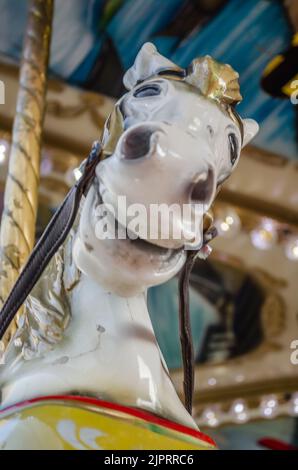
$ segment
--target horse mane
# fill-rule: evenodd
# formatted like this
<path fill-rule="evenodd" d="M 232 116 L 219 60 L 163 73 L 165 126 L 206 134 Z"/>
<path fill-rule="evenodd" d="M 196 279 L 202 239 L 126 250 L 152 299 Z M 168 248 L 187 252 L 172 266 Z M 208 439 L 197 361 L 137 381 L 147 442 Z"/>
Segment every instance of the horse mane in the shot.
<path fill-rule="evenodd" d="M 19 322 L 19 327 L 14 337 L 12 345 L 17 356 L 25 360 L 29 360 L 38 357 L 42 356 L 62 341 L 66 329 L 69 324 L 71 317 L 71 313 L 70 300 L 71 292 L 80 279 L 80 272 L 74 262 L 72 254 L 72 247 L 78 228 L 80 213 L 77 218 L 66 240 L 53 257 L 24 303 L 24 310 Z"/>

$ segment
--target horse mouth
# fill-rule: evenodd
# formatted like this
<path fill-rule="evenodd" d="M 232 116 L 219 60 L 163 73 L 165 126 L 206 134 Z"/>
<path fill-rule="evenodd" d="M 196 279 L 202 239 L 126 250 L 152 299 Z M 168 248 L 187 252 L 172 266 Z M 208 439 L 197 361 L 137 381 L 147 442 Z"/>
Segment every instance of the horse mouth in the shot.
<path fill-rule="evenodd" d="M 149 254 L 151 256 L 157 256 L 164 259 L 169 259 L 176 256 L 184 251 L 184 247 L 178 248 L 166 248 L 156 244 L 154 242 L 143 239 L 143 238 L 138 237 L 134 239 L 129 239 L 135 248 Z"/>
<path fill-rule="evenodd" d="M 129 248 L 147 254 L 151 259 L 155 259 L 159 258 L 163 261 L 168 261 L 181 255 L 184 251 L 184 246 L 180 246 L 176 248 L 163 246 L 159 243 L 154 243 L 154 241 L 143 238 L 130 230 L 119 221 L 115 214 L 110 211 L 104 201 L 104 197 L 103 196 L 106 191 L 103 184 L 101 182 L 97 187 L 97 199 L 96 206 L 104 205 L 107 215 L 115 226 L 115 235 L 114 239 L 121 245 L 128 244 Z"/>
<path fill-rule="evenodd" d="M 149 258 L 157 258 L 163 261 L 168 262 L 173 259 L 181 255 L 184 251 L 184 246 L 177 248 L 171 248 L 162 246 L 158 244 L 153 241 L 142 238 L 134 233 L 133 234 L 128 232 L 127 228 L 120 225 L 119 221 L 115 218 L 116 225 L 121 226 L 122 230 L 125 230 L 126 234 L 125 240 L 119 239 L 120 242 L 124 242 L 129 243 L 130 247 L 144 254 L 148 254 Z"/>
<path fill-rule="evenodd" d="M 144 238 L 131 231 L 119 221 L 115 214 L 110 211 L 104 201 L 104 195 L 107 191 L 102 181 L 97 186 L 97 205 L 101 205 L 105 206 L 107 214 L 115 225 L 115 235 L 114 239 L 119 243 L 119 249 L 125 245 L 137 252 L 148 255 L 152 259 L 158 259 L 167 263 L 172 260 L 177 259 L 185 252 L 185 248 L 184 244 L 175 247 L 163 245 L 163 241 L 159 239 L 156 243 L 151 239 Z M 213 224 L 209 223 L 206 229 L 204 226 L 202 246 L 201 249 L 211 241 L 217 234 L 216 228 Z"/>

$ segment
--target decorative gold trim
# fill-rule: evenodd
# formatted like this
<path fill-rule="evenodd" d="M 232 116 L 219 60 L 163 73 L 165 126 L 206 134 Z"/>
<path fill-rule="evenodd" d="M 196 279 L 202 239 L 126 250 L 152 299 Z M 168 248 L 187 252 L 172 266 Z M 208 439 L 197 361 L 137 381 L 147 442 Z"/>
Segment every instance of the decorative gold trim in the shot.
<path fill-rule="evenodd" d="M 46 106 L 46 115 L 57 118 L 75 118 L 84 114 L 88 113 L 92 122 L 97 129 L 102 130 L 107 116 L 100 112 L 99 106 L 104 105 L 107 98 L 103 95 L 98 93 L 81 90 L 76 93 L 76 101 L 79 100 L 78 104 L 71 105 L 65 104 L 57 99 L 49 99 Z M 81 156 L 81 161 L 89 153 L 90 147 L 90 142 L 85 142 L 79 139 L 72 139 L 64 135 L 59 135 L 45 127 L 43 137 L 43 143 L 49 146 L 62 149 Z M 0 62 L 0 73 L 7 74 L 11 78 L 16 80 L 19 74 L 19 69 L 16 65 Z M 62 93 L 66 87 L 65 83 L 56 79 L 50 78 L 47 83 L 48 92 Z M 5 115 L 5 107 L 3 107 L 4 112 L 0 112 L 0 122 L 1 120 L 0 130 L 11 133 L 13 123 L 11 118 Z M 111 103 L 113 99 L 108 99 Z"/>
<path fill-rule="evenodd" d="M 285 302 L 277 290 L 287 286 L 287 281 L 283 279 L 275 277 L 261 269 L 257 268 L 248 268 L 243 265 L 243 261 L 225 254 L 224 260 L 216 249 L 212 255 L 212 259 L 216 262 L 225 266 L 231 267 L 243 273 L 248 274 L 254 279 L 264 292 L 265 298 L 264 302 L 261 308 L 261 321 L 263 329 L 264 339 L 258 348 L 246 354 L 223 362 L 222 364 L 236 364 L 243 363 L 244 360 L 252 360 L 260 358 L 264 353 L 280 349 L 281 347 L 277 340 L 278 336 L 284 331 L 286 318 L 285 311 Z M 221 365 L 219 362 L 214 365 L 206 363 L 196 367 L 197 371 L 207 368 L 217 367 Z"/>
<path fill-rule="evenodd" d="M 48 100 L 47 105 L 47 113 L 59 119 L 60 118 L 74 118 L 80 116 L 85 113 L 88 112 L 94 125 L 98 128 L 98 126 L 101 130 L 104 126 L 106 118 L 98 112 L 98 106 L 102 106 L 104 101 L 104 97 L 98 94 L 85 92 L 80 95 L 80 103 L 75 105 L 64 105 L 57 100 Z"/>
<path fill-rule="evenodd" d="M 298 376 L 296 377 L 291 377 L 270 379 L 263 381 L 246 382 L 242 384 L 233 384 L 233 386 L 225 387 L 211 388 L 207 390 L 196 390 L 194 396 L 194 408 L 202 407 L 208 403 L 223 403 L 227 401 L 232 401 L 239 398 L 251 399 L 259 397 L 259 396 L 268 394 L 285 393 L 297 392 L 298 388 Z"/>
<path fill-rule="evenodd" d="M 116 145 L 121 135 L 124 131 L 123 117 L 118 105 L 115 105 L 113 110 L 106 122 L 104 131 L 103 136 L 103 152 L 105 156 L 109 156 L 114 152 Z"/>
<path fill-rule="evenodd" d="M 46 159 L 49 166 L 47 171 L 41 173 L 38 198 L 38 208 L 43 205 L 52 208 L 56 208 L 57 206 L 63 199 L 76 179 L 72 173 L 75 168 L 79 167 L 82 161 L 84 154 L 76 154 L 54 146 L 43 145 L 42 152 L 43 152 L 42 159 Z M 0 191 L 4 191 L 5 184 L 7 173 L 7 168 L 5 164 L 1 166 L 0 183 Z M 0 139 L 4 139 L 10 146 L 11 143 L 11 133 L 0 130 Z"/>
<path fill-rule="evenodd" d="M 267 165 L 271 167 L 278 167 L 276 168 L 284 167 L 288 165 L 293 163 L 293 161 L 289 159 L 284 156 L 250 145 L 249 145 L 242 150 L 241 159 L 248 158 L 262 164 Z"/>
<path fill-rule="evenodd" d="M 277 221 L 298 227 L 298 213 L 294 210 L 287 208 L 283 206 L 279 206 L 275 201 L 273 202 L 265 201 L 256 197 L 249 195 L 240 194 L 239 192 L 235 191 L 235 192 L 223 187 L 218 196 L 218 201 L 224 203 L 229 204 L 232 206 L 239 207 L 242 209 L 247 209 L 261 216 L 268 217 Z"/>
<path fill-rule="evenodd" d="M 0 235 L 0 303 L 3 304 L 17 278 L 18 274 L 34 246 L 35 234 L 35 224 L 37 211 L 42 128 L 45 111 L 45 99 L 50 42 L 53 11 L 53 0 L 32 0 L 29 7 L 28 22 L 25 37 L 20 73 L 19 88 L 10 155 L 8 172 L 6 184 Z M 4 336 L 1 348 L 7 344 L 17 328 L 18 315 Z"/>
<path fill-rule="evenodd" d="M 187 74 L 184 80 L 194 86 L 199 88 L 201 92 L 204 96 L 214 100 L 220 104 L 224 104 L 234 106 L 242 100 L 239 83 L 239 74 L 229 65 L 220 63 L 208 55 L 206 56 L 197 58 L 193 60 L 187 70 Z"/>

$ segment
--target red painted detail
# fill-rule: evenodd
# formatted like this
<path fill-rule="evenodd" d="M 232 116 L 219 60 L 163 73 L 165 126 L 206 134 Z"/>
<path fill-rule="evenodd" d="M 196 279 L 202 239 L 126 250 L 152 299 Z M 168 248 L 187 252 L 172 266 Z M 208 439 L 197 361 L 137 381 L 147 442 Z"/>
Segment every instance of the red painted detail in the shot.
<path fill-rule="evenodd" d="M 265 437 L 258 440 L 258 444 L 271 450 L 287 450 L 285 451 L 294 450 L 298 451 L 298 447 L 295 446 L 274 438 Z"/>
<path fill-rule="evenodd" d="M 35 398 L 21 402 L 15 405 L 12 405 L 1 410 L 0 415 L 9 411 L 19 410 L 20 408 L 45 401 L 58 401 L 62 400 L 68 402 L 76 402 L 103 408 L 124 413 L 143 420 L 152 424 L 156 424 L 175 431 L 191 436 L 216 447 L 215 442 L 210 437 L 199 431 L 166 419 L 142 410 L 102 400 L 95 398 L 79 396 L 61 395 L 54 395 L 52 396 L 46 396 Z"/>

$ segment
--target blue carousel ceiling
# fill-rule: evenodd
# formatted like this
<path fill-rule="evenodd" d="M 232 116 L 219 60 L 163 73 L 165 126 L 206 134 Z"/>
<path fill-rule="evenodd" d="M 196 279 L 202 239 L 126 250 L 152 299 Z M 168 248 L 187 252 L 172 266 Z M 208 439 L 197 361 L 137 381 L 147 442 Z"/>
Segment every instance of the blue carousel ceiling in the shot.
<path fill-rule="evenodd" d="M 138 50 L 145 41 L 153 41 L 160 51 L 181 66 L 187 66 L 195 56 L 209 54 L 221 61 L 229 63 L 240 73 L 241 89 L 244 100 L 239 106 L 241 115 L 254 118 L 259 122 L 261 130 L 254 143 L 260 147 L 286 156 L 293 159 L 298 158 L 297 139 L 297 107 L 288 99 L 273 98 L 263 91 L 260 84 L 263 71 L 270 60 L 288 47 L 291 41 L 292 33 L 281 2 L 277 0 L 216 0 L 209 2 L 200 0 L 117 0 L 55 0 L 54 29 L 51 52 L 51 72 L 76 85 L 117 96 L 121 91 L 121 79 L 124 70 L 131 65 Z M 17 60 L 20 56 L 26 16 L 27 0 L 0 0 L 0 52 Z"/>

